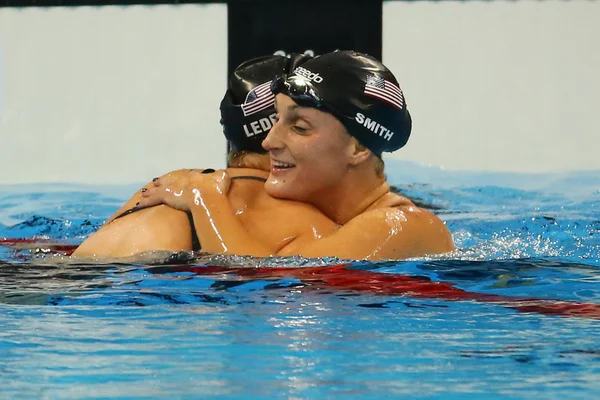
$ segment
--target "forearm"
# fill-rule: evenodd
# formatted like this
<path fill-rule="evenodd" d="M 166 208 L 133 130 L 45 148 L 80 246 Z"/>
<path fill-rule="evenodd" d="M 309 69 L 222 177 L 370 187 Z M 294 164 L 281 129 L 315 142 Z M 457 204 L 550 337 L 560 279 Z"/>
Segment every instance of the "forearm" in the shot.
<path fill-rule="evenodd" d="M 201 194 L 195 190 L 190 206 L 197 234 L 203 251 L 214 253 L 259 256 L 259 257 L 272 255 L 272 251 L 263 245 L 248 233 L 236 216 L 227 197 L 216 192 Z"/>

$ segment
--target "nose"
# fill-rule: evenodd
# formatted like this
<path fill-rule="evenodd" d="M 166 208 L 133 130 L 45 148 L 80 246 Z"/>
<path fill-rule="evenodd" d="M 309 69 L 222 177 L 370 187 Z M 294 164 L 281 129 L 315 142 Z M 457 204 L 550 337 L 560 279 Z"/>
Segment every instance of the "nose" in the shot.
<path fill-rule="evenodd" d="M 270 151 L 282 147 L 281 141 L 280 139 L 281 121 L 277 121 L 272 127 L 262 142 L 262 146 L 265 150 Z"/>

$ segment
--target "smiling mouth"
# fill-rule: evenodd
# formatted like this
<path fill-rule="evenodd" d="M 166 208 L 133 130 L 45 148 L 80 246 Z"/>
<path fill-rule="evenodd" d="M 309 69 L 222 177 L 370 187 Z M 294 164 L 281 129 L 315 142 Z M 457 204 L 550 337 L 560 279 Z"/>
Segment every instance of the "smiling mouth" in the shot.
<path fill-rule="evenodd" d="M 293 168 L 296 165 L 289 163 L 273 160 L 271 160 L 271 169 L 274 170 L 284 170 Z"/>

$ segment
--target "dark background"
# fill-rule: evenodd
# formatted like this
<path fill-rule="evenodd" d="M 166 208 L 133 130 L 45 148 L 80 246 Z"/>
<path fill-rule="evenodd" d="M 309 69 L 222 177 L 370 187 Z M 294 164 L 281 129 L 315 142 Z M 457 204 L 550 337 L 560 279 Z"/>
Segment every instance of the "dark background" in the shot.
<path fill-rule="evenodd" d="M 316 55 L 339 49 L 350 49 L 367 53 L 381 60 L 382 44 L 382 0 L 306 0 L 302 1 L 278 0 L 229 0 L 228 5 L 228 72 L 232 72 L 235 67 L 245 60 L 278 51 L 303 53 L 307 50 L 312 50 Z"/>

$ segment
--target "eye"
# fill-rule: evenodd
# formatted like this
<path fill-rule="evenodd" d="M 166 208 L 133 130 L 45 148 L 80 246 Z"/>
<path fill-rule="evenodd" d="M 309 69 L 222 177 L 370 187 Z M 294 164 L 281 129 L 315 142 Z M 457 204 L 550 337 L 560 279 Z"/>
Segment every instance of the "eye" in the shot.
<path fill-rule="evenodd" d="M 295 131 L 300 134 L 306 134 L 308 132 L 308 128 L 301 126 L 298 125 L 294 125 L 293 127 L 294 131 Z"/>

